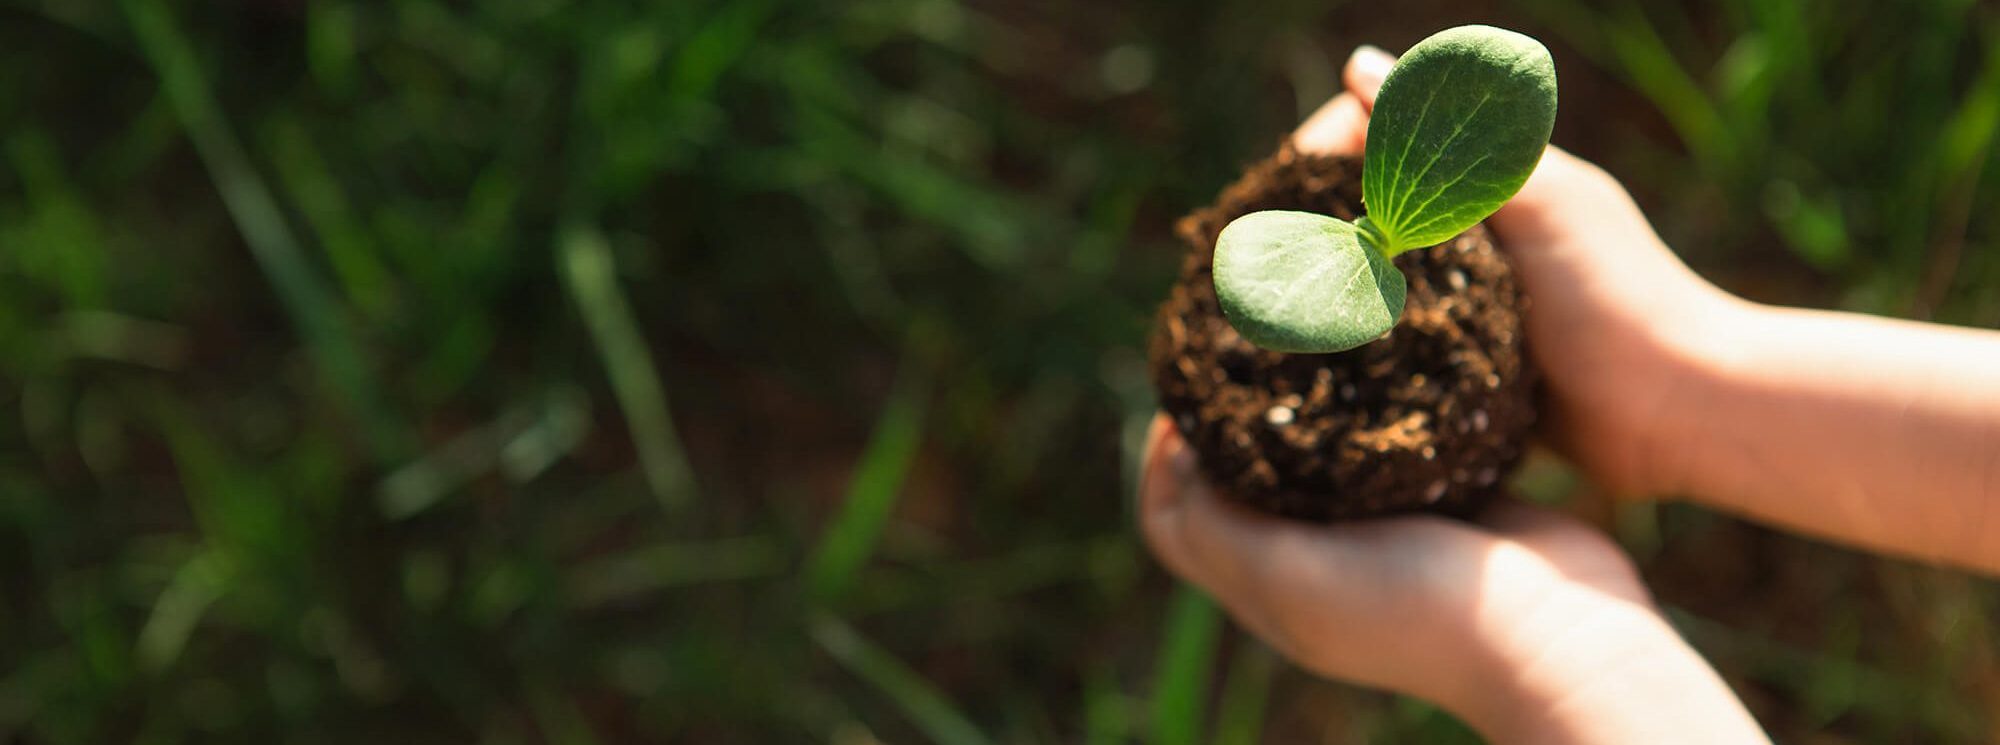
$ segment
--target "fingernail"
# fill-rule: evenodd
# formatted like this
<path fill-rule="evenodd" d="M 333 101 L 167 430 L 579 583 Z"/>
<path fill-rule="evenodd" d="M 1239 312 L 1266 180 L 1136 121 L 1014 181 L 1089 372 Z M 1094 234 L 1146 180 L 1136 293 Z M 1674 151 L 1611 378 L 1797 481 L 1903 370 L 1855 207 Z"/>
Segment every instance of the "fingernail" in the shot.
<path fill-rule="evenodd" d="M 1380 86 L 1395 63 L 1395 58 L 1383 49 L 1372 45 L 1363 45 L 1355 49 L 1348 62 L 1348 67 L 1356 87 L 1371 91 Z"/>

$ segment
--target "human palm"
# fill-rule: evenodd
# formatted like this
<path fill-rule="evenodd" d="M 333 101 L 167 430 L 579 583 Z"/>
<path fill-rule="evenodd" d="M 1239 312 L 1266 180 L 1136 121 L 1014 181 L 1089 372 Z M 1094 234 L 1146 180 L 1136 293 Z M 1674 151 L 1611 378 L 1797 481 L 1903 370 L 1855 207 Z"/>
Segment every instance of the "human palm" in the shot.
<path fill-rule="evenodd" d="M 1664 245 L 1623 187 L 1603 170 L 1552 146 L 1520 192 L 1488 220 L 1512 259 L 1532 305 L 1526 317 L 1528 348 L 1548 382 L 1550 438 L 1600 484 L 1622 493 L 1654 496 L 1672 489 L 1680 482 L 1670 457 L 1673 433 L 1665 429 L 1668 412 L 1687 408 L 1686 369 L 1694 363 L 1697 341 L 1713 336 L 1708 329 L 1725 321 L 1734 300 L 1694 274 Z M 1363 49 L 1345 68 L 1346 89 L 1303 123 L 1292 139 L 1300 151 L 1350 155 L 1362 152 L 1374 96 L 1394 60 L 1378 50 Z"/>
<path fill-rule="evenodd" d="M 1162 415 L 1152 425 L 1140 490 L 1141 527 L 1151 549 L 1171 571 L 1213 594 L 1238 622 L 1301 666 L 1321 675 L 1425 698 L 1453 712 L 1496 742 L 1764 742 L 1758 728 L 1716 675 L 1669 627 L 1651 601 L 1629 559 L 1607 537 L 1575 519 L 1544 508 L 1503 501 L 1469 523 L 1429 514 L 1317 526 L 1264 515 L 1223 499 L 1204 479 L 1175 427 Z M 1664 439 L 1647 422 L 1647 410 L 1671 401 L 1618 399 L 1620 393 L 1592 376 L 1633 384 L 1675 349 L 1672 335 L 1642 333 L 1653 304 L 1687 300 L 1656 289 L 1642 291 L 1617 275 L 1663 278 L 1661 261 L 1679 267 L 1613 182 L 1583 162 L 1552 149 L 1520 195 L 1492 219 L 1537 304 L 1530 314 L 1529 345 L 1549 374 L 1558 424 L 1574 457 L 1607 482 L 1645 490 L 1656 473 L 1651 447 Z M 1348 88 L 1301 126 L 1293 141 L 1301 151 L 1352 155 L 1363 147 L 1369 102 L 1392 61 L 1383 54 L 1371 68 L 1366 50 L 1347 66 Z M 1591 220 L 1617 221 L 1623 209 L 1637 225 L 1611 259 L 1585 251 L 1600 225 L 1565 225 L 1552 206 L 1585 190 L 1611 207 L 1593 210 Z"/>

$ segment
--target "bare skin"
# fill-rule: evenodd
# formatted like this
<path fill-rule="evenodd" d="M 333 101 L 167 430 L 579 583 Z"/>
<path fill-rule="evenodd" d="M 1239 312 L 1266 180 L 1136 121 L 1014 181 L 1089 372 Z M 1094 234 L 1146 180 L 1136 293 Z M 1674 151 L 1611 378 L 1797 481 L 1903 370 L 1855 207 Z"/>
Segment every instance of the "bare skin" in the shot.
<path fill-rule="evenodd" d="M 1530 347 L 1548 378 L 1553 435 L 1561 449 L 1602 486 L 1633 499 L 1674 495 L 1780 527 L 1891 554 L 2000 574 L 2000 542 L 1987 505 L 2000 497 L 2000 334 L 1843 314 L 1759 306 L 1730 296 L 1696 276 L 1664 245 L 1616 179 L 1590 164 L 1552 147 L 1521 193 L 1490 220 L 1537 305 L 1529 320 Z M 1240 623 L 1302 666 L 1319 674 L 1437 702 L 1498 743 L 1762 743 L 1767 739 L 1719 677 L 1663 620 L 1626 556 L 1603 535 L 1567 515 L 1524 505 L 1503 503 L 1473 524 L 1420 515 L 1322 527 L 1269 518 L 1222 500 L 1204 483 L 1179 435 L 1162 419 L 1155 422 L 1141 492 L 1141 528 L 1166 567 L 1215 596 Z M 1303 151 L 1352 154 L 1362 150 L 1369 107 L 1393 58 L 1365 47 L 1347 63 L 1344 91 L 1307 120 L 1293 138 Z"/>

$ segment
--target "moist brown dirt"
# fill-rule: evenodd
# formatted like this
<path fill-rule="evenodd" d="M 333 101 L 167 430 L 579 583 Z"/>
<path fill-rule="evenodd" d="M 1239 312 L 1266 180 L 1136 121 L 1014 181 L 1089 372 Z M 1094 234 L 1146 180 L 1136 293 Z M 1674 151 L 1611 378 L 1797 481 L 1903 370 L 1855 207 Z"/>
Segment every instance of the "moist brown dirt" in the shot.
<path fill-rule="evenodd" d="M 1176 284 L 1159 310 L 1150 344 L 1151 367 L 1162 405 L 1198 455 L 1202 468 L 1230 498 L 1283 515 L 1321 521 L 1425 510 L 1460 515 L 1472 514 L 1496 496 L 1523 453 L 1534 418 L 1535 373 L 1527 358 L 1522 320 L 1527 304 L 1507 259 L 1482 223 L 1440 246 L 1406 252 L 1393 260 L 1409 279 L 1405 315 L 1386 338 L 1335 354 L 1286 354 L 1264 350 L 1244 341 L 1220 314 L 1212 287 L 1211 262 L 1216 236 L 1235 217 L 1265 209 L 1304 210 L 1352 220 L 1361 213 L 1361 161 L 1355 158 L 1303 155 L 1286 146 L 1225 189 L 1214 204 L 1184 217 L 1176 228 L 1191 247 Z"/>

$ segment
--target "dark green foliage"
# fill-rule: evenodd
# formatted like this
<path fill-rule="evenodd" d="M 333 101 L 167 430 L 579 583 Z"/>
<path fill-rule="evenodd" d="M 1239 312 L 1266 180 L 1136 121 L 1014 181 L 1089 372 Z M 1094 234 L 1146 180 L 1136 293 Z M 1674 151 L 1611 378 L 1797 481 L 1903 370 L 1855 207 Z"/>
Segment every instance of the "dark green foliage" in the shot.
<path fill-rule="evenodd" d="M 871 731 L 885 741 L 1118 742 L 1212 736 L 1306 742 L 1334 731 L 1375 742 L 1437 742 L 1461 732 L 1441 715 L 1238 663 L 1260 653 L 1171 592 L 1132 536 L 1122 498 L 1151 401 L 1137 345 L 1180 251 L 1167 229 L 1331 92 L 1338 59 L 1362 40 L 1400 49 L 1450 19 L 1315 2 L 1005 3 L 676 0 L 654 3 L 12 0 L 0 3 L 0 449 L 0 740 L 24 742 L 828 742 Z M 1555 137 L 1634 183 L 1671 239 L 1735 287 L 1772 299 L 1899 308 L 1936 266 L 1940 318 L 2000 324 L 2000 212 L 1954 209 L 2000 200 L 1990 154 L 1994 18 L 1966 2 L 1674 4 L 1640 15 L 1526 0 L 1509 22 L 1557 46 L 1575 124 Z M 1993 724 L 1979 689 L 1993 668 L 1991 589 L 1671 511 L 1630 517 L 1625 533 L 1698 645 L 1758 692 L 1759 710 L 1787 741 L 1815 728 L 1857 741 L 1977 741 Z M 1784 257 L 1785 244 L 1835 257 L 1825 275 Z M 1205 711 L 1159 712 L 1154 689 Z M 810 566 L 835 578 L 816 601 Z"/>

